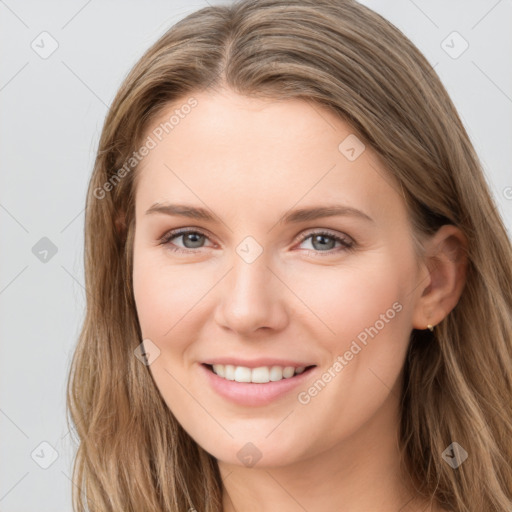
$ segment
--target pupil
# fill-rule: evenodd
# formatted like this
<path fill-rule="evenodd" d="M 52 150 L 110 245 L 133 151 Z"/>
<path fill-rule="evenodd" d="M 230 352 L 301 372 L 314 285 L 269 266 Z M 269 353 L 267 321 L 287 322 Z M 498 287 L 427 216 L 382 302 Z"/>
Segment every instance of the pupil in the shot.
<path fill-rule="evenodd" d="M 184 243 L 187 248 L 196 248 L 201 246 L 202 239 L 205 236 L 198 233 L 188 233 L 184 238 Z M 192 245 L 187 245 L 187 242 L 191 242 Z"/>
<path fill-rule="evenodd" d="M 329 249 L 333 248 L 331 246 L 334 242 L 333 238 L 329 236 L 325 235 L 317 235 L 313 237 L 313 239 L 312 243 L 315 248 L 325 248 Z M 315 247 L 315 243 L 320 240 L 320 247 Z M 331 244 L 327 243 L 326 245 L 325 241 L 326 239 L 331 241 Z"/>

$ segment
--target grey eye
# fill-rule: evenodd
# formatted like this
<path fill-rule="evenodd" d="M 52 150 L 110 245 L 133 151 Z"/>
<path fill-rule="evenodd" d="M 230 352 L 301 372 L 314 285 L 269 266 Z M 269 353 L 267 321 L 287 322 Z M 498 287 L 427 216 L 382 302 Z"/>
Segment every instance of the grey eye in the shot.
<path fill-rule="evenodd" d="M 190 249 L 200 248 L 204 242 L 206 236 L 196 232 L 186 232 L 188 233 L 183 233 L 175 237 L 184 239 L 183 240 L 184 247 Z"/>

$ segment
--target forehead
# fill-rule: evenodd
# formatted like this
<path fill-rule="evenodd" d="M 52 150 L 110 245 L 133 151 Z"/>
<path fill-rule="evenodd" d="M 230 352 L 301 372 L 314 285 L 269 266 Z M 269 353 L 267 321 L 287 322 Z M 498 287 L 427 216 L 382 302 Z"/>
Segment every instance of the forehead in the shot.
<path fill-rule="evenodd" d="M 326 108 L 305 100 L 297 99 L 283 101 L 249 98 L 230 91 L 212 93 L 200 93 L 185 97 L 167 107 L 150 126 L 145 134 L 154 140 L 155 146 L 140 163 L 136 195 L 137 208 L 148 208 L 155 202 L 190 200 L 197 204 L 199 199 L 206 198 L 236 215 L 246 215 L 246 210 L 279 207 L 280 211 L 295 204 L 336 202 L 362 209 L 370 215 L 390 218 L 404 212 L 399 191 L 399 186 L 379 162 L 374 152 L 364 145 L 351 126 Z M 190 102 L 192 96 L 196 105 L 192 108 L 182 108 Z"/>

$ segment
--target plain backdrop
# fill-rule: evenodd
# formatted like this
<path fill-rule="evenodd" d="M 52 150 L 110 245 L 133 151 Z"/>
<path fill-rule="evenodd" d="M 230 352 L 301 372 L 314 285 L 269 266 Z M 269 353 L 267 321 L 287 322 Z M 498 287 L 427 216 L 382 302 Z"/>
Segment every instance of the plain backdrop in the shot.
<path fill-rule="evenodd" d="M 54 512 L 71 510 L 71 467 L 74 448 L 67 426 L 65 412 L 65 383 L 84 312 L 83 234 L 85 194 L 104 117 L 121 81 L 142 53 L 173 24 L 187 14 L 208 5 L 206 1 L 156 0 L 148 2 L 120 0 L 74 0 L 70 1 L 0 0 L 0 156 L 0 222 L 2 238 L 0 261 L 0 512 Z M 508 229 L 512 233 L 512 0 L 364 0 L 364 4 L 376 10 L 403 31 L 431 61 L 452 98 L 484 166 L 485 173 Z"/>

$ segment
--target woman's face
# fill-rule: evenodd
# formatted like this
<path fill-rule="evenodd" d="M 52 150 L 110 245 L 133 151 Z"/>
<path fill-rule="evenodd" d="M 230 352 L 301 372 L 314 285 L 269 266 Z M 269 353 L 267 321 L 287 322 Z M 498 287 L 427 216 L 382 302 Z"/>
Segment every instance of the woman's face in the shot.
<path fill-rule="evenodd" d="M 133 278 L 136 306 L 153 378 L 162 396 L 184 429 L 207 451 L 221 461 L 241 465 L 280 466 L 309 458 L 343 442 L 371 423 L 382 421 L 383 436 L 397 407 L 401 372 L 411 331 L 414 326 L 415 307 L 426 283 L 422 265 L 417 267 L 407 212 L 400 190 L 376 159 L 375 153 L 357 139 L 350 126 L 325 109 L 302 100 L 270 101 L 251 99 L 226 90 L 221 93 L 201 93 L 172 105 L 151 127 L 147 134 L 154 142 L 141 164 L 136 196 L 136 223 Z M 174 121 L 162 128 L 174 113 Z"/>

